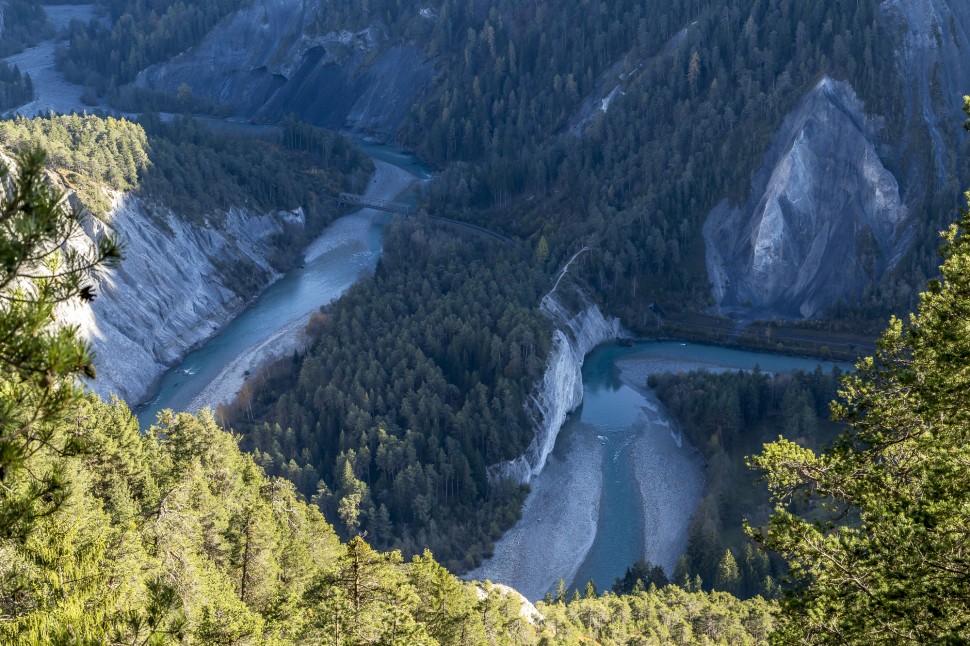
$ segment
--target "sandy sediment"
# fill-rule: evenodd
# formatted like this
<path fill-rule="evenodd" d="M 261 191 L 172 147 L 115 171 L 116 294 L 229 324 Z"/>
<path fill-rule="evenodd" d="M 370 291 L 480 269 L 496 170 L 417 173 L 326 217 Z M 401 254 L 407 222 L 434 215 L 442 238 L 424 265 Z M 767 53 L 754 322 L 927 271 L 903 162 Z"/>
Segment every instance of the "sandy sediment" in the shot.
<path fill-rule="evenodd" d="M 257 371 L 261 365 L 302 348 L 303 344 L 303 333 L 310 316 L 308 312 L 293 319 L 280 322 L 280 327 L 271 335 L 249 347 L 226 366 L 202 391 L 191 403 L 187 410 L 197 410 L 206 406 L 216 407 L 231 401 L 241 389 L 248 375 Z M 406 171 L 380 160 L 374 160 L 375 171 L 364 194 L 367 198 L 391 200 L 412 185 L 417 179 Z M 348 223 L 344 220 L 370 219 L 379 215 L 373 209 L 363 209 L 337 221 L 308 246 L 304 256 L 308 263 L 336 246 L 347 243 L 343 230 L 348 227 L 362 231 L 367 228 L 358 226 L 358 222 Z"/>
<path fill-rule="evenodd" d="M 380 200 L 393 200 L 418 180 L 415 176 L 405 170 L 386 162 L 372 158 L 375 168 L 374 172 L 366 189 L 363 194 L 365 198 Z M 338 228 L 342 219 L 336 222 L 307 247 L 304 256 L 307 261 L 312 261 L 340 242 L 337 236 L 329 235 L 332 229 Z M 356 212 L 352 216 L 376 217 L 380 212 L 366 208 Z"/>
<path fill-rule="evenodd" d="M 566 441 L 564 456 L 559 449 L 550 456 L 541 474 L 531 482 L 532 490 L 522 510 L 522 519 L 495 545 L 495 554 L 477 569 L 467 573 L 464 578 L 505 583 L 533 601 L 554 590 L 560 578 L 570 583 L 592 546 L 595 537 L 603 486 L 602 475 L 603 448 L 595 433 L 581 427 L 559 441 Z"/>
<path fill-rule="evenodd" d="M 55 66 L 55 51 L 59 43 L 57 35 L 53 40 L 46 41 L 3 60 L 11 66 L 17 66 L 22 72 L 30 75 L 34 85 L 35 95 L 34 100 L 13 110 L 13 114 L 32 117 L 46 114 L 51 111 L 63 114 L 79 113 L 94 109 L 80 100 L 85 88 L 67 80 Z M 87 23 L 93 16 L 94 5 L 59 5 L 44 7 L 56 30 L 61 31 L 74 19 Z"/>
<path fill-rule="evenodd" d="M 529 599 L 536 600 L 554 589 L 560 577 L 570 584 L 586 559 L 596 537 L 603 486 L 602 464 L 604 447 L 596 429 L 580 422 L 558 439 L 565 445 L 557 446 L 542 472 L 531 482 L 532 490 L 523 507 L 521 520 L 496 543 L 494 555 L 477 569 L 467 573 L 466 578 L 502 582 L 518 590 Z M 716 367 L 703 362 L 631 359 L 617 362 L 622 380 L 643 395 L 646 403 L 636 423 L 639 430 L 628 450 L 632 451 L 635 477 L 643 501 L 645 557 L 671 573 L 686 545 L 688 523 L 704 489 L 703 457 L 671 426 L 671 420 L 662 405 L 645 385 L 646 375 L 652 373 Z"/>
<path fill-rule="evenodd" d="M 303 332 L 307 322 L 301 318 L 290 322 L 271 336 L 249 348 L 226 366 L 223 370 L 188 406 L 186 410 L 198 410 L 207 406 L 213 407 L 230 402 L 238 394 L 249 375 L 254 373 L 263 365 L 280 357 L 290 354 L 303 346 Z"/>
<path fill-rule="evenodd" d="M 639 434 L 632 448 L 635 477 L 643 500 L 644 526 L 644 559 L 661 566 L 672 576 L 677 561 L 686 548 L 690 519 L 703 493 L 705 481 L 703 456 L 682 435 L 675 422 L 651 389 L 646 387 L 646 375 L 699 369 L 716 370 L 723 368 L 712 363 L 696 361 L 673 361 L 662 359 L 629 359 L 617 361 L 621 380 L 644 396 L 648 403 L 643 409 L 647 420 L 645 431 Z"/>
<path fill-rule="evenodd" d="M 633 445 L 635 477 L 642 497 L 644 520 L 644 559 L 662 566 L 668 575 L 672 575 L 677 561 L 686 548 L 690 519 L 703 493 L 705 478 L 703 468 L 704 462 L 698 451 L 683 438 L 659 402 L 652 396 L 648 395 L 658 407 L 658 411 L 646 410 L 648 422 L 645 432 L 639 435 Z"/>

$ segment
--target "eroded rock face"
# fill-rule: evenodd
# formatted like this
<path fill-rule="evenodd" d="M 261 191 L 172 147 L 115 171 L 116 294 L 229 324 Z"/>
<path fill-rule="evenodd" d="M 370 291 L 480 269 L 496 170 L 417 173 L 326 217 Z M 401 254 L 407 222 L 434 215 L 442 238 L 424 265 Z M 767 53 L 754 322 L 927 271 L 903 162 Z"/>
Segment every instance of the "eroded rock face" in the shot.
<path fill-rule="evenodd" d="M 198 46 L 165 63 L 151 66 L 139 74 L 136 85 L 174 94 L 185 83 L 195 94 L 231 106 L 238 116 L 272 122 L 294 113 L 310 123 L 339 129 L 349 127 L 387 139 L 403 124 L 415 96 L 430 84 L 433 66 L 418 49 L 407 45 L 388 46 L 383 26 L 375 25 L 356 32 L 346 31 L 318 33 L 315 25 L 322 24 L 326 3 L 321 0 L 255 0 L 250 7 L 241 9 L 218 24 Z"/>
<path fill-rule="evenodd" d="M 936 176 L 939 184 L 943 184 L 954 165 L 957 150 L 951 138 L 957 134 L 962 120 L 962 97 L 970 91 L 970 3 L 965 0 L 885 0 L 879 5 L 885 31 L 893 39 L 897 68 L 907 90 L 899 99 L 905 111 L 906 121 L 910 126 L 903 133 L 904 141 L 894 143 L 897 150 L 905 152 L 914 134 L 925 129 L 931 142 Z"/>
<path fill-rule="evenodd" d="M 619 319 L 613 317 L 607 318 L 585 293 L 576 288 L 571 297 L 578 312 L 563 304 L 555 289 L 542 299 L 540 309 L 554 323 L 553 342 L 545 374 L 530 408 L 536 423 L 536 435 L 523 455 L 516 459 L 488 466 L 489 478 L 506 479 L 525 484 L 541 473 L 552 450 L 567 415 L 583 402 L 582 368 L 586 355 L 598 345 L 620 338 L 623 334 Z"/>
<path fill-rule="evenodd" d="M 970 3 L 965 0 L 883 0 L 879 7 L 885 36 L 892 39 L 898 72 L 904 89 L 898 98 L 903 114 L 902 139 L 880 148 L 873 145 L 877 132 L 848 85 L 825 79 L 793 110 L 777 133 L 762 166 L 753 179 L 750 197 L 744 205 L 719 204 L 710 214 L 704 228 L 708 271 L 715 301 L 722 312 L 742 316 L 769 316 L 812 317 L 820 314 L 825 307 L 856 296 L 898 261 L 912 239 L 912 222 L 903 203 L 918 204 L 928 192 L 951 187 L 958 172 L 962 96 L 967 93 L 970 76 Z M 888 161 L 898 176 L 888 173 L 882 162 Z M 930 147 L 929 166 L 922 152 Z"/>
<path fill-rule="evenodd" d="M 252 295 L 233 282 L 232 275 L 240 271 L 252 276 L 258 291 L 280 276 L 267 260 L 274 252 L 270 239 L 287 225 L 303 227 L 303 211 L 259 213 L 233 207 L 219 222 L 190 223 L 172 212 L 129 195 L 118 194 L 107 224 L 92 217 L 85 218 L 83 233 L 73 244 L 88 245 L 109 230 L 122 241 L 125 260 L 115 269 L 104 274 L 96 288 L 98 296 L 91 305 L 74 303 L 58 318 L 79 327 L 81 336 L 92 344 L 98 377 L 90 386 L 104 397 L 114 393 L 134 404 L 144 399 L 153 383 L 188 352 L 205 341 L 243 309 Z"/>
<path fill-rule="evenodd" d="M 881 162 L 873 141 L 874 125 L 867 120 L 861 104 L 849 84 L 824 78 L 789 115 L 776 135 L 760 170 L 753 177 L 750 196 L 744 205 L 733 206 L 724 201 L 710 213 L 704 227 L 708 270 L 716 303 L 724 310 L 745 309 L 753 314 L 810 317 L 821 314 L 824 307 L 860 295 L 864 288 L 898 261 L 910 240 L 906 209 L 896 180 Z"/>

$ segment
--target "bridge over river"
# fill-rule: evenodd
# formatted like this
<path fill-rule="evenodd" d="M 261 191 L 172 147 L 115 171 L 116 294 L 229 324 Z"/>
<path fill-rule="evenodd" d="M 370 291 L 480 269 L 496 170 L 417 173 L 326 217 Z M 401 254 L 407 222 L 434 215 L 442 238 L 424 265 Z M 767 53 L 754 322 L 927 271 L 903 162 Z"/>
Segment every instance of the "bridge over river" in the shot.
<path fill-rule="evenodd" d="M 387 200 L 371 198 L 360 195 L 343 192 L 336 198 L 339 203 L 404 215 L 409 217 L 415 213 L 415 208 L 409 204 Z M 501 242 L 515 248 L 520 248 L 516 241 L 493 230 L 466 222 L 436 215 L 427 215 L 428 220 L 464 229 L 476 234 Z"/>
<path fill-rule="evenodd" d="M 412 214 L 414 208 L 409 204 L 387 200 L 366 197 L 361 195 L 353 194 L 344 192 L 339 195 L 338 200 L 339 203 L 368 208 L 394 213 L 401 214 L 406 216 Z"/>

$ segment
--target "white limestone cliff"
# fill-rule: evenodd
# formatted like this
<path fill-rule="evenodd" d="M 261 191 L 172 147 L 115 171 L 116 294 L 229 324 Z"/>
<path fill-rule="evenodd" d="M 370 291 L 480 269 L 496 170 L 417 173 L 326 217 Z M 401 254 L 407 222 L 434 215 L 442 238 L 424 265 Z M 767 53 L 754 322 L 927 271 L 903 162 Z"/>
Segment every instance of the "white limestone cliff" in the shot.
<path fill-rule="evenodd" d="M 747 202 L 739 206 L 721 202 L 709 215 L 703 230 L 707 253 L 707 265 L 716 304 L 726 309 L 744 308 L 761 315 L 812 317 L 841 299 L 856 298 L 865 287 L 898 262 L 911 237 L 908 215 L 896 178 L 882 164 L 873 135 L 879 124 L 869 120 L 850 85 L 825 77 L 800 101 L 776 134 L 760 170 L 755 173 Z"/>
<path fill-rule="evenodd" d="M 142 400 L 164 371 L 211 336 L 243 309 L 254 294 L 244 293 L 232 277 L 235 272 L 245 272 L 254 279 L 256 290 L 263 288 L 279 276 L 268 261 L 274 250 L 269 237 L 283 230 L 285 224 L 303 226 L 303 211 L 259 213 L 233 207 L 220 222 L 190 223 L 174 213 L 133 196 L 116 193 L 112 211 L 104 221 L 86 216 L 82 238 L 73 243 L 86 244 L 110 231 L 122 241 L 124 260 L 118 267 L 104 274 L 97 286 L 97 296 L 91 305 L 74 304 L 63 311 L 63 319 L 80 327 L 81 334 L 92 344 L 98 377 L 91 385 L 102 397 L 114 393 L 134 404 Z"/>
<path fill-rule="evenodd" d="M 488 470 L 490 478 L 509 479 L 525 484 L 541 472 L 554 446 L 560 430 L 568 414 L 582 403 L 583 395 L 582 367 L 586 355 L 598 345 L 622 337 L 623 331 L 618 318 L 606 318 L 596 305 L 579 289 L 574 289 L 574 300 L 580 303 L 580 310 L 573 312 L 557 297 L 558 279 L 556 285 L 541 301 L 541 311 L 554 323 L 553 342 L 543 379 L 533 400 L 531 409 L 535 420 L 535 436 L 524 454 L 515 459 L 490 466 Z M 560 273 L 560 281 L 565 271 Z"/>

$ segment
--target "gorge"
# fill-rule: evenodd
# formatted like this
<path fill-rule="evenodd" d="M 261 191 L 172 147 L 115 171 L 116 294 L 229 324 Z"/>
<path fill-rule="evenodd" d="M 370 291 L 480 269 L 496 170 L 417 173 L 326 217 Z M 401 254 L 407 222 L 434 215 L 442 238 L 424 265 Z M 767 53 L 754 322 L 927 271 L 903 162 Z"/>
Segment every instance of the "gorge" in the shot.
<path fill-rule="evenodd" d="M 129 326 L 124 330 L 111 329 L 106 322 L 123 320 L 142 308 L 125 298 L 135 292 L 124 277 L 131 272 L 130 284 L 146 284 L 147 277 L 129 267 L 104 288 L 104 295 L 96 302 L 94 314 L 84 318 L 84 328 L 95 343 L 104 377 L 97 386 L 104 395 L 114 391 L 133 401 L 142 400 L 164 369 L 178 357 L 216 333 L 203 347 L 171 367 L 158 385 L 158 393 L 146 402 L 140 413 L 143 425 L 153 421 L 157 411 L 166 408 L 193 410 L 226 402 L 239 390 L 247 375 L 255 373 L 262 359 L 294 351 L 299 341 L 299 331 L 308 314 L 341 293 L 361 272 L 374 268 L 380 248 L 379 225 L 374 224 L 375 213 L 358 213 L 335 222 L 306 252 L 305 267 L 292 270 L 284 278 L 263 263 L 265 292 L 252 304 L 244 304 L 238 297 L 200 283 L 189 291 L 194 294 L 192 309 L 184 313 L 178 326 L 158 331 L 146 321 L 160 318 L 157 311 L 146 314 L 142 325 Z M 550 507 L 550 503 L 536 504 L 543 491 L 555 492 L 564 484 L 553 475 L 543 476 L 547 460 L 557 445 L 557 438 L 568 414 L 582 404 L 584 384 L 582 366 L 586 357 L 595 347 L 625 335 L 617 319 L 604 316 L 587 294 L 567 283 L 564 297 L 555 292 L 569 266 L 568 262 L 556 279 L 554 289 L 541 300 L 540 308 L 553 324 L 553 342 L 542 382 L 530 407 L 535 421 L 535 439 L 520 458 L 489 466 L 489 477 L 533 484 L 536 491 L 526 506 L 526 518 L 498 544 L 496 557 L 476 573 L 515 585 L 522 580 L 507 580 L 498 564 L 530 521 L 529 510 Z M 214 77 L 201 83 L 194 73 L 199 64 L 195 59 L 209 51 L 224 50 L 223 45 L 252 31 L 258 7 L 248 12 L 242 12 L 213 32 L 205 46 L 173 63 L 146 70 L 138 83 L 160 89 L 192 80 L 198 90 L 221 86 L 219 99 L 228 99 L 243 114 L 269 114 L 259 101 L 281 102 L 273 93 L 298 95 L 302 90 L 274 89 L 268 94 L 259 88 L 266 85 L 265 79 L 256 83 L 241 72 L 245 66 L 260 68 L 263 58 L 246 63 L 229 48 L 209 72 Z M 558 565 L 537 565 L 543 574 L 524 578 L 545 583 L 524 589 L 531 598 L 537 598 L 561 577 L 570 580 L 589 574 L 602 587 L 619 574 L 615 560 L 602 575 L 591 554 L 602 515 L 607 527 L 615 504 L 618 509 L 631 508 L 631 493 L 614 497 L 603 493 L 604 482 L 611 476 L 589 472 L 590 482 L 599 484 L 585 488 L 575 479 L 568 489 L 574 494 L 562 498 L 571 509 L 584 509 L 590 517 L 572 524 L 587 528 L 560 550 L 551 550 Z M 290 80 L 307 85 L 315 73 L 305 72 L 313 51 L 324 52 L 324 58 L 314 64 L 322 70 L 359 63 L 363 54 L 380 49 L 379 31 L 370 30 L 354 34 L 301 35 L 280 70 Z M 656 544 L 644 548 L 644 553 L 632 548 L 615 552 L 628 562 L 646 554 L 671 571 L 678 551 L 683 549 L 686 524 L 702 478 L 697 471 L 679 504 L 656 520 L 658 526 L 676 528 L 666 541 L 668 551 L 661 555 Z M 345 113 L 322 116 L 314 112 L 313 120 L 368 130 L 387 137 L 403 123 L 404 113 L 398 108 L 371 114 L 363 105 L 375 102 L 367 96 L 385 81 L 375 76 L 354 106 L 348 105 Z M 132 247 L 135 257 L 217 257 L 228 244 L 188 229 L 176 237 L 184 241 L 201 240 L 210 245 L 191 250 L 177 244 L 163 253 L 153 248 L 152 237 L 128 234 L 136 245 L 149 244 L 147 248 Z M 271 10 L 272 29 L 259 31 L 259 38 L 270 38 L 256 53 L 264 58 L 277 52 L 296 30 L 305 29 L 306 19 L 285 3 Z M 631 451 L 642 459 L 649 453 L 635 432 L 614 448 L 578 439 L 575 432 L 563 442 L 585 446 L 583 451 L 562 450 L 566 455 L 592 463 L 602 462 L 608 448 L 616 458 Z M 393 199 L 410 181 L 398 168 L 377 160 L 377 171 L 367 193 L 372 196 Z M 271 220 L 254 227 L 254 216 L 239 212 L 228 234 L 237 243 L 253 235 L 252 242 L 273 230 Z M 851 125 L 864 121 L 852 97 L 832 99 L 837 117 L 847 112 Z M 184 293 L 187 283 L 184 277 L 177 282 L 161 281 L 153 289 L 160 295 L 158 308 L 169 308 L 174 296 L 162 296 L 169 287 Z M 825 79 L 815 91 L 827 99 L 852 93 Z M 631 400 L 622 402 L 620 407 L 635 419 L 647 402 L 631 395 Z M 416 91 L 425 81 L 410 79 L 408 89 L 384 89 L 400 98 Z M 116 222 L 121 231 L 145 216 L 127 216 L 123 207 Z M 328 58 L 327 49 L 336 52 L 350 44 L 357 52 L 346 59 Z M 142 338 L 134 338 L 129 346 L 119 341 L 131 337 L 136 328 L 150 331 Z M 660 507 L 641 493 L 641 504 L 632 503 L 632 508 Z M 757 304 L 767 307 L 778 307 L 777 295 L 771 294 Z M 729 257 L 711 237 L 708 242 L 709 252 Z M 641 528 L 632 532 L 640 538 L 631 543 L 644 542 L 652 530 Z M 569 535 L 560 528 L 537 531 L 536 535 Z M 799 309 L 798 314 L 811 315 L 821 306 L 815 304 Z M 742 231 L 739 222 L 718 225 L 728 231 Z M 634 469 L 630 461 L 623 462 L 628 484 Z M 637 421 L 638 426 L 669 423 L 661 417 L 649 422 Z M 399 52 L 388 58 L 404 64 L 410 59 Z M 199 271 L 198 277 L 219 273 L 215 267 Z M 647 477 L 640 473 L 641 486 L 654 491 L 659 486 L 643 484 Z M 732 302 L 736 305 L 752 300 L 743 294 Z M 169 216 L 166 226 L 178 229 L 181 225 Z M 247 254 L 258 263 L 260 252 L 255 248 Z M 820 131 L 829 136 L 839 136 L 823 124 Z M 275 215 L 298 221 L 300 213 Z M 818 303 L 832 302 L 833 296 L 824 294 Z M 180 275 L 175 266 L 162 273 Z M 698 467 L 686 458 L 685 469 Z M 42 110 L 44 102 L 25 108 Z M 136 201 L 129 208 L 145 210 Z M 725 281 L 740 286 L 740 278 Z M 208 293 L 211 304 L 198 296 Z M 569 472 L 582 473 L 582 469 L 570 467 Z M 902 210 L 897 196 L 894 210 Z M 561 518 L 571 518 L 564 507 Z M 519 566 L 505 572 L 523 572 Z M 170 334 L 171 345 L 161 341 Z M 644 379 L 633 386 L 642 389 Z M 608 535 L 599 542 L 610 544 Z M 812 208 L 824 211 L 822 203 Z M 419 76 L 427 72 L 418 66 Z M 871 136 L 864 131 L 859 139 Z"/>
<path fill-rule="evenodd" d="M 387 216 L 371 209 L 363 209 L 336 221 L 306 248 L 302 264 L 274 282 L 237 316 L 233 318 L 199 349 L 190 353 L 162 377 L 154 395 L 144 403 L 140 414 L 143 424 L 151 423 L 158 411 L 167 408 L 178 410 L 197 410 L 207 406 L 214 408 L 234 398 L 245 378 L 267 360 L 294 352 L 310 314 L 341 295 L 363 272 L 372 271 L 380 254 L 382 223 Z M 365 194 L 374 199 L 395 199 L 417 179 L 407 171 L 375 158 L 375 172 Z"/>
<path fill-rule="evenodd" d="M 677 428 L 677 424 L 646 384 L 649 375 L 697 370 L 721 371 L 761 369 L 769 373 L 815 370 L 818 360 L 679 342 L 650 342 L 624 346 L 606 343 L 592 350 L 575 368 L 581 369 L 583 396 L 559 433 L 545 467 L 533 477 L 521 520 L 496 543 L 495 554 L 467 577 L 505 582 L 534 601 L 554 591 L 560 578 L 571 589 L 581 589 L 591 579 L 599 590 L 608 590 L 632 563 L 640 558 L 662 566 L 669 576 L 687 544 L 687 528 L 704 487 L 704 459 Z M 834 364 L 822 362 L 823 369 L 830 370 Z"/>
<path fill-rule="evenodd" d="M 47 176 L 80 214 L 80 231 L 62 249 L 90 249 L 108 234 L 119 237 L 126 257 L 49 318 L 91 344 L 95 364 L 81 366 L 91 392 L 58 413 L 69 422 L 100 424 L 93 450 L 70 464 L 81 477 L 86 537 L 110 553 L 117 546 L 92 527 L 168 547 L 183 530 L 202 546 L 192 553 L 158 552 L 158 588 L 139 582 L 136 603 L 154 613 L 142 597 L 170 590 L 196 643 L 313 640 L 337 626 L 344 643 L 462 643 L 468 624 L 442 617 L 460 611 L 492 645 L 555 643 L 688 642 L 704 634 L 717 644 L 765 640 L 787 563 L 757 549 L 767 534 L 741 528 L 755 509 L 758 528 L 777 509 L 744 461 L 784 430 L 779 446 L 801 459 L 814 460 L 843 428 L 826 417 L 838 378 L 815 371 L 817 359 L 784 355 L 795 338 L 825 358 L 854 356 L 890 318 L 919 306 L 937 270 L 936 241 L 970 175 L 958 112 L 962 79 L 970 73 L 970 9 L 960 0 L 796 3 L 789 0 L 675 1 L 413 3 L 407 0 L 160 0 L 156 4 L 101 0 L 95 5 L 45 5 L 57 35 L 4 60 L 30 73 L 36 95 L 0 120 L 0 157 L 14 165 L 34 138 L 49 150 Z M 399 606 L 422 618 L 406 636 L 340 625 L 349 562 L 362 556 L 382 572 L 380 626 Z M 612 633 L 608 625 L 674 617 L 653 600 L 677 594 L 692 626 Z M 343 207 L 342 193 L 409 202 L 407 218 Z M 711 635 L 719 623 L 696 599 L 752 608 L 739 630 Z M 0 578 L 46 581 L 43 569 L 8 568 L 0 558 Z M 283 604 L 311 604 L 321 618 L 291 624 Z M 205 587 L 197 571 L 220 579 L 214 599 L 179 601 Z M 0 31 L 7 29 L 24 0 L 0 0 Z M 45 538 L 67 544 L 68 513 Z M 540 603 L 562 583 L 573 603 Z M 410 592 L 430 582 L 453 591 L 437 597 Z M 312 525 L 322 556 L 296 536 Z M 212 520 L 179 515 L 200 500 Z M 767 349 L 758 352 L 685 341 L 689 338 Z M 627 573 L 623 595 L 602 595 Z M 459 588 L 478 600 L 450 606 Z M 0 588 L 0 616 L 12 612 Z M 496 589 L 512 606 L 494 606 Z"/>

